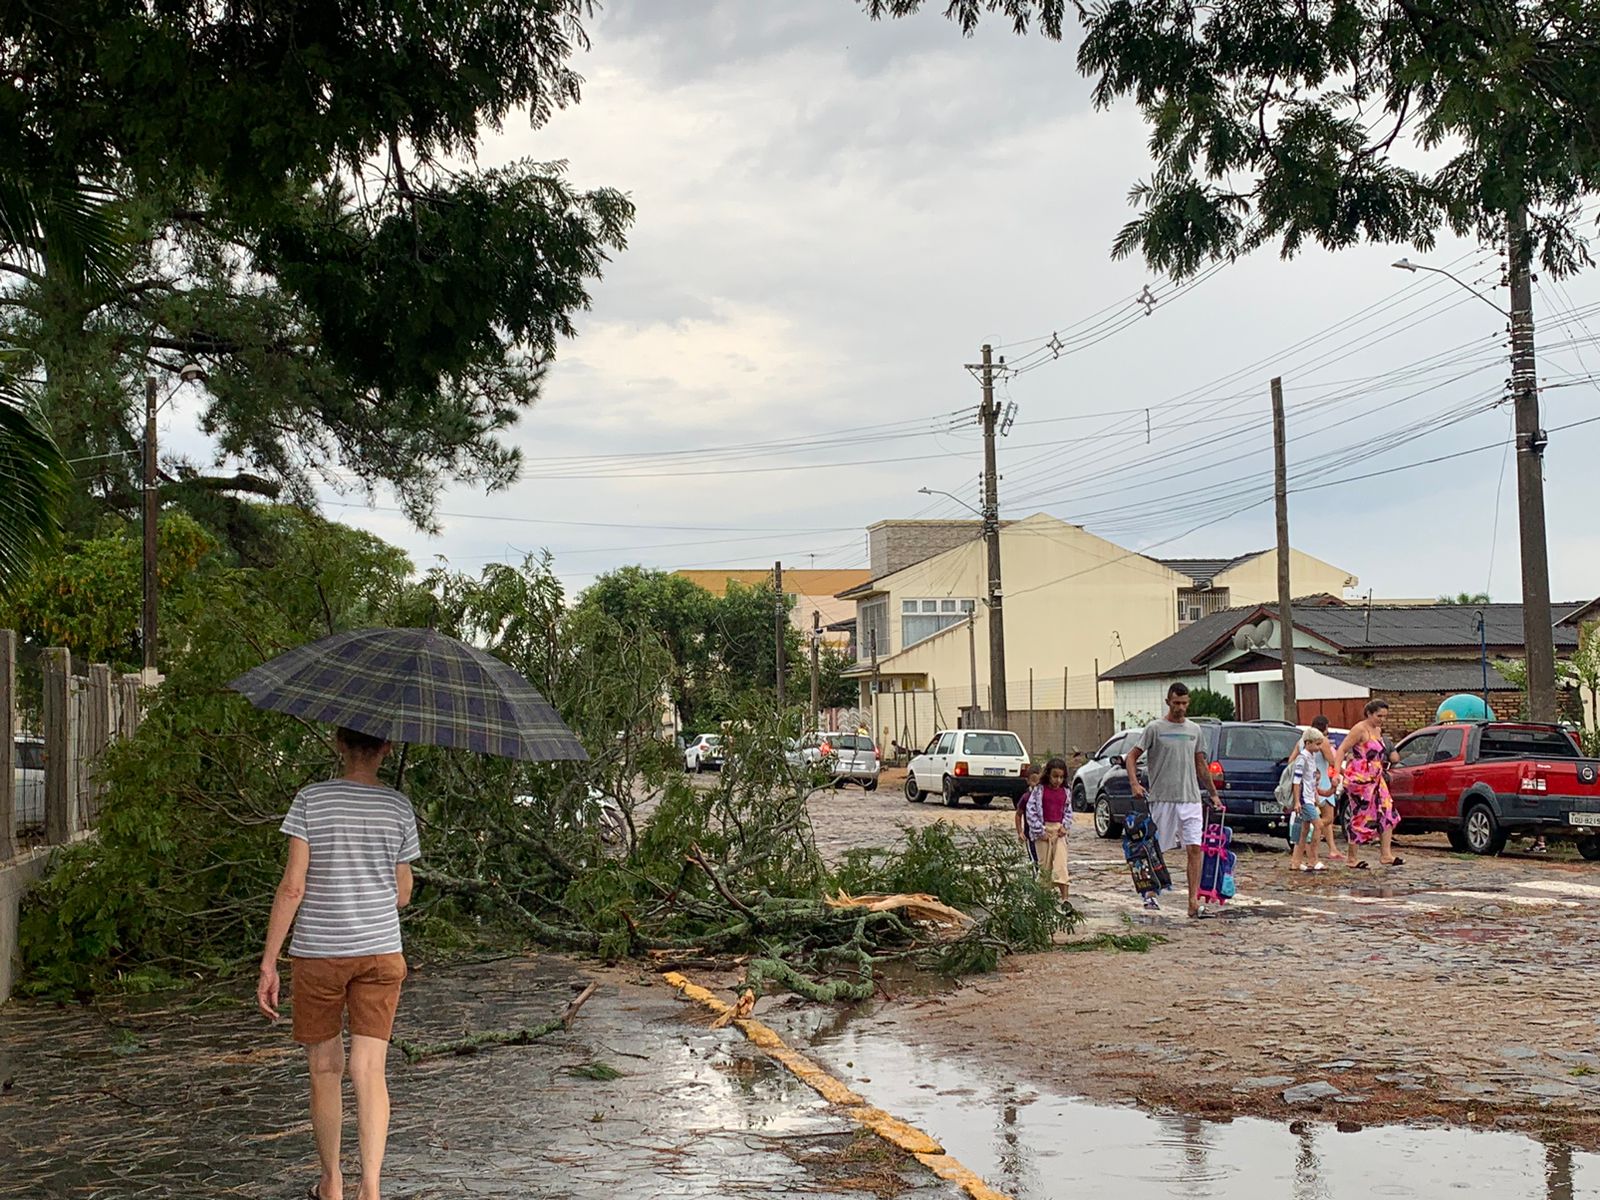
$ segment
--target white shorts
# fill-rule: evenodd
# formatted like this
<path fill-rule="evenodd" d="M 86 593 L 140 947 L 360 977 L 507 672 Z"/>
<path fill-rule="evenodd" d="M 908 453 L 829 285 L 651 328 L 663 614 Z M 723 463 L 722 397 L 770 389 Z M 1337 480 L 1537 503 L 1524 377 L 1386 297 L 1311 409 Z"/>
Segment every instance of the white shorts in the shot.
<path fill-rule="evenodd" d="M 1153 822 L 1157 830 L 1161 850 L 1168 851 L 1181 846 L 1198 846 L 1202 844 L 1203 821 L 1202 803 L 1173 803 L 1153 802 L 1149 806 Z"/>

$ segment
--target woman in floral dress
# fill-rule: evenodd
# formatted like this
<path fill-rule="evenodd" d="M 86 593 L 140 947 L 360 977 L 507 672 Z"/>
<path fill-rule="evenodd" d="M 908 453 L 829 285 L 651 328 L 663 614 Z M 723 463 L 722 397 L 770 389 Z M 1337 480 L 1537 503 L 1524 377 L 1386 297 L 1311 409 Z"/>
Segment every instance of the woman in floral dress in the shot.
<path fill-rule="evenodd" d="M 1379 841 L 1380 861 L 1387 866 L 1400 866 L 1405 861 L 1393 853 L 1391 841 L 1393 829 L 1400 823 L 1387 786 L 1386 772 L 1389 750 L 1382 736 L 1389 709 L 1387 702 L 1375 698 L 1366 705 L 1364 719 L 1353 728 L 1340 745 L 1333 768 L 1336 777 L 1341 773 L 1346 785 L 1347 811 L 1347 867 L 1366 870 L 1368 864 L 1358 858 L 1357 846 Z"/>

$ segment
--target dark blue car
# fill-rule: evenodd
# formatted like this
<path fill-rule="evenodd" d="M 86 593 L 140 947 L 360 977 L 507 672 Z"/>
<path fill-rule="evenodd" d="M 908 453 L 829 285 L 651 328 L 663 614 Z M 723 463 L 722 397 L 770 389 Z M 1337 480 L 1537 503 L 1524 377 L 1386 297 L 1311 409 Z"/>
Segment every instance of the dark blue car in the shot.
<path fill-rule="evenodd" d="M 1210 771 L 1228 811 L 1228 825 L 1238 831 L 1283 833 L 1287 831 L 1287 819 L 1273 793 L 1301 737 L 1300 727 L 1285 722 L 1267 721 L 1200 722 L 1204 744 Z M 1125 767 L 1116 764 L 1104 778 L 1093 814 L 1096 833 L 1105 839 L 1121 836 L 1122 822 L 1132 807 L 1132 797 Z M 1141 779 L 1145 778 L 1141 763 Z"/>

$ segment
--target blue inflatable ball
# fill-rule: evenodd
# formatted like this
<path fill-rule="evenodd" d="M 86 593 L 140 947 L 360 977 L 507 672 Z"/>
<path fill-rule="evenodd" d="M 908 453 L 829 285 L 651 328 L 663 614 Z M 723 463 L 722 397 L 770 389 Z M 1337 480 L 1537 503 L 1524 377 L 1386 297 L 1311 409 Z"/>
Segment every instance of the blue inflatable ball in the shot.
<path fill-rule="evenodd" d="M 1487 706 L 1483 698 L 1477 694 L 1463 693 L 1450 696 L 1441 703 L 1436 714 L 1436 722 L 1461 721 L 1494 720 L 1495 716 L 1493 709 Z"/>

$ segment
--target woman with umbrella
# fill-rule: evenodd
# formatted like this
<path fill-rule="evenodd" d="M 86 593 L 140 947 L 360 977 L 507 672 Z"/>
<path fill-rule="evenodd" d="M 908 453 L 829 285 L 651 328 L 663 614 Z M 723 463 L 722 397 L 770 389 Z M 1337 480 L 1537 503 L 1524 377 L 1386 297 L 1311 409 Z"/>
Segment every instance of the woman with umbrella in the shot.
<path fill-rule="evenodd" d="M 532 685 L 494 657 L 430 629 L 371 629 L 339 634 L 280 656 L 229 684 L 259 707 L 336 725 L 335 743 L 343 765 L 340 777 L 300 789 L 281 826 L 289 841 L 288 861 L 274 899 L 258 981 L 257 1004 L 271 1022 L 280 1019 L 278 958 L 289 935 L 293 1038 L 307 1047 L 312 1122 L 321 1173 L 307 1194 L 314 1200 L 341 1200 L 342 1079 L 345 1067 L 343 1028 L 350 1031 L 349 1068 L 357 1102 L 361 1173 L 360 1200 L 377 1200 L 390 1113 L 384 1066 L 405 967 L 398 914 L 413 892 L 411 864 L 421 855 L 416 819 L 409 799 L 379 781 L 378 770 L 396 742 L 420 742 L 533 761 L 586 760 L 582 745 Z"/>

